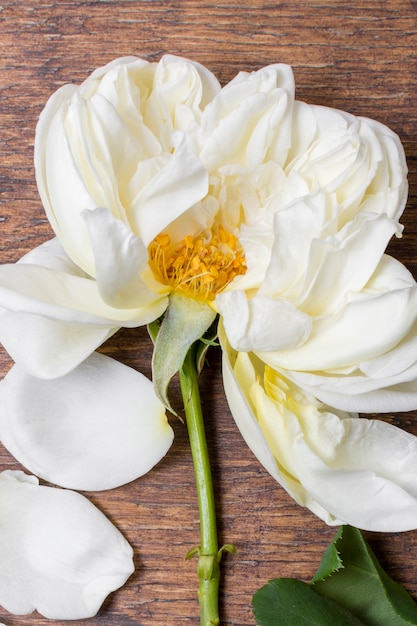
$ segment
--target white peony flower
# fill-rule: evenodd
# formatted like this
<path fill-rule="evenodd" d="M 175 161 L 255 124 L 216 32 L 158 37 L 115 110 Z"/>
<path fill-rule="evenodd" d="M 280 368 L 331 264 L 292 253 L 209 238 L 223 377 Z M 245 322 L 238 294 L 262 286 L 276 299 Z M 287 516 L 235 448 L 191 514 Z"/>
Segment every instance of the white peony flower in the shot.
<path fill-rule="evenodd" d="M 370 529 L 401 530 L 417 526 L 415 489 L 411 487 L 414 438 L 374 420 L 367 421 L 341 411 L 385 411 L 417 408 L 416 285 L 408 271 L 384 252 L 391 237 L 402 233 L 399 222 L 407 197 L 406 163 L 399 137 L 378 122 L 295 101 L 292 70 L 284 64 L 271 65 L 251 74 L 242 72 L 224 88 L 205 67 L 184 59 L 166 55 L 156 64 L 132 57 L 120 59 L 94 72 L 81 86 L 66 85 L 53 95 L 39 119 L 35 144 L 35 166 L 39 191 L 56 237 L 25 256 L 18 264 L 0 266 L 0 340 L 17 363 L 0 386 L 0 439 L 27 468 L 54 483 L 81 489 L 103 489 L 132 480 L 151 468 L 168 451 L 173 435 L 149 382 L 113 360 L 91 354 L 119 328 L 144 325 L 164 317 L 158 337 L 165 338 L 165 351 L 156 343 L 154 370 L 158 392 L 180 367 L 189 343 L 200 337 L 218 313 L 221 318 L 225 385 L 231 410 L 245 438 L 262 463 L 295 498 L 329 523 L 341 521 Z M 412 452 L 404 462 L 401 442 Z"/>

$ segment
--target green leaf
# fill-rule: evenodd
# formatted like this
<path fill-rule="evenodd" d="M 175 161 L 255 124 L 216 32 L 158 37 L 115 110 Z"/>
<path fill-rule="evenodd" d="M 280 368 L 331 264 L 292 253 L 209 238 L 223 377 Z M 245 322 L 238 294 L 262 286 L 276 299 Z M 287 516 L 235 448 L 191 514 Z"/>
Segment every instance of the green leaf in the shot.
<path fill-rule="evenodd" d="M 172 408 L 168 399 L 168 387 L 172 378 L 181 368 L 188 350 L 193 343 L 202 337 L 214 321 L 216 314 L 208 304 L 171 293 L 170 303 L 158 331 L 157 326 L 150 326 L 149 331 L 154 342 L 154 347 L 152 365 L 153 381 L 156 393 L 165 406 L 173 413 L 176 413 Z"/>
<path fill-rule="evenodd" d="M 254 595 L 253 600 L 254 613 L 259 626 L 287 626 L 328 625 L 361 624 L 365 626 L 396 626 L 417 625 L 417 605 L 405 589 L 386 574 L 360 531 L 350 526 L 342 526 L 324 553 L 319 568 L 309 585 L 293 579 L 278 579 L 271 581 Z M 338 618 L 334 612 L 336 605 L 341 612 Z M 324 599 L 332 604 L 323 604 Z"/>
<path fill-rule="evenodd" d="M 362 622 L 343 607 L 330 599 L 315 592 L 311 586 L 301 581 L 289 578 L 282 578 L 271 581 L 257 592 L 253 599 L 254 615 L 259 626 L 365 626 Z"/>
<path fill-rule="evenodd" d="M 337 567 L 332 571 L 325 572 L 327 566 L 321 564 L 317 574 L 313 579 L 313 588 L 320 593 L 332 599 L 347 608 L 354 614 L 359 617 L 369 626 L 404 626 L 408 624 L 417 624 L 417 606 L 406 590 L 400 585 L 394 581 L 385 573 L 362 534 L 358 529 L 348 526 L 343 526 L 339 530 L 332 544 L 337 552 L 344 567 Z"/>
<path fill-rule="evenodd" d="M 312 583 L 324 580 L 326 578 L 332 575 L 337 571 L 343 568 L 344 566 L 339 553 L 337 549 L 336 544 L 337 540 L 340 535 L 341 530 L 340 529 L 334 540 L 329 545 L 326 549 L 324 553 L 319 567 L 313 579 L 312 578 Z"/>

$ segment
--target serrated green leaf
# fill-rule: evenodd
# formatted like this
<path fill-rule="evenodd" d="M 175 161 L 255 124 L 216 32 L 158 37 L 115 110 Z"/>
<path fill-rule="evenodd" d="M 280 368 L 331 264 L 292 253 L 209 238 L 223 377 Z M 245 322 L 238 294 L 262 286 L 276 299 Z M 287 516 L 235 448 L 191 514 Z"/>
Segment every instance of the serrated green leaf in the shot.
<path fill-rule="evenodd" d="M 188 350 L 193 343 L 201 338 L 214 321 L 216 314 L 208 304 L 185 297 L 172 294 L 170 298 L 170 303 L 159 329 L 153 326 L 149 326 L 149 331 L 154 342 L 154 347 L 152 365 L 152 376 L 155 390 L 157 395 L 167 408 L 174 413 L 168 398 L 168 387 L 172 378 L 181 368 Z"/>
<path fill-rule="evenodd" d="M 369 626 L 404 626 L 417 623 L 417 605 L 405 589 L 389 577 L 383 570 L 362 534 L 358 529 L 348 526 L 343 526 L 334 539 L 333 544 L 343 564 L 343 568 L 335 570 L 322 580 L 318 580 L 317 573 L 314 579 L 313 589 L 340 604 L 362 620 Z"/>
<path fill-rule="evenodd" d="M 333 541 L 328 546 L 324 553 L 319 567 L 312 581 L 314 583 L 325 579 L 344 567 L 342 560 L 336 546 L 338 538 L 344 527 L 341 527 Z"/>
<path fill-rule="evenodd" d="M 299 580 L 288 578 L 282 578 L 271 581 L 257 592 L 253 598 L 253 606 L 255 618 L 258 626 L 364 626 L 363 622 L 332 600 L 315 592 L 311 586 Z"/>

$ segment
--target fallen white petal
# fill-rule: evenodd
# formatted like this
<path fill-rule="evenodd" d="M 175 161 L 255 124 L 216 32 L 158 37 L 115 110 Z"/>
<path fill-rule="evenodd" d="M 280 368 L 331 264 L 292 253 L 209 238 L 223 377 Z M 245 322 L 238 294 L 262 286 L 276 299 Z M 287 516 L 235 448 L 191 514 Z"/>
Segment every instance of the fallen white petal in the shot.
<path fill-rule="evenodd" d="M 0 604 L 11 613 L 22 615 L 37 611 L 47 618 L 56 620 L 65 619 L 72 620 L 89 618 L 96 614 L 108 594 L 123 585 L 134 570 L 132 559 L 133 551 L 121 534 L 100 511 L 83 496 L 75 492 L 38 485 L 37 479 L 18 471 L 7 471 L 0 474 L 0 499 L 2 503 L 0 510 L 0 560 L 2 564 L 0 571 Z"/>
<path fill-rule="evenodd" d="M 94 491 L 113 488 L 132 481 L 150 470 L 166 454 L 173 440 L 173 432 L 167 421 L 163 406 L 156 397 L 151 382 L 138 372 L 106 356 L 96 353 L 67 376 L 51 381 L 39 380 L 24 373 L 15 365 L 0 384 L 0 405 L 1 409 L 0 434 L 3 445 L 31 472 L 51 482 L 69 488 Z"/>

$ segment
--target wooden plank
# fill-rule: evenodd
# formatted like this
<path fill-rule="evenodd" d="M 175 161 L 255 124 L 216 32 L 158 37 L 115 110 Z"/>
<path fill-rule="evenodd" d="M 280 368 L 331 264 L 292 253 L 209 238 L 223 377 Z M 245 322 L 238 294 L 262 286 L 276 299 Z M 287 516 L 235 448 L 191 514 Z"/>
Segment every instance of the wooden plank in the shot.
<path fill-rule="evenodd" d="M 257 0 L 239 2 L 142 0 L 64 1 L 56 2 L 6 0 L 0 6 L 0 262 L 12 262 L 52 235 L 37 194 L 32 163 L 34 133 L 37 118 L 49 95 L 64 82 L 82 82 L 93 69 L 116 57 L 134 54 L 154 61 L 167 52 L 198 60 L 215 72 L 223 84 L 241 70 L 251 71 L 273 62 L 286 62 L 294 67 L 298 99 L 343 109 L 383 121 L 395 130 L 403 139 L 410 170 L 410 198 L 404 218 L 405 232 L 403 239 L 392 243 L 392 251 L 417 274 L 417 83 L 416 78 L 417 2 L 400 0 L 265 2 Z M 222 624 L 245 626 L 253 623 L 250 603 L 252 593 L 272 576 L 296 576 L 308 581 L 318 565 L 322 551 L 335 532 L 298 505 L 266 474 L 243 442 L 230 415 L 222 390 L 219 353 L 212 352 L 209 367 L 202 376 L 202 389 L 218 504 L 220 542 L 235 542 L 238 554 L 224 559 L 221 590 Z M 128 486 L 105 493 L 87 494 L 123 532 L 135 549 L 137 570 L 123 589 L 109 597 L 98 616 L 87 622 L 93 626 L 174 626 L 198 623 L 195 562 L 184 562 L 185 553 L 198 542 L 198 516 L 191 459 L 184 425 L 173 419 L 176 438 L 171 452 L 150 474 Z M 417 530 L 402 534 L 365 533 L 389 573 L 417 596 Z M 148 374 L 151 346 L 144 330 L 120 331 L 102 350 Z M 52 623 L 38 616 L 10 616 L 0 608 L 0 618 L 9 626 L 39 626 Z M 416 412 L 387 418 L 417 435 Z M 0 456 L 2 469 L 19 467 L 4 449 Z M 3 350 L 0 355 L 0 375 L 4 375 L 12 363 Z"/>

